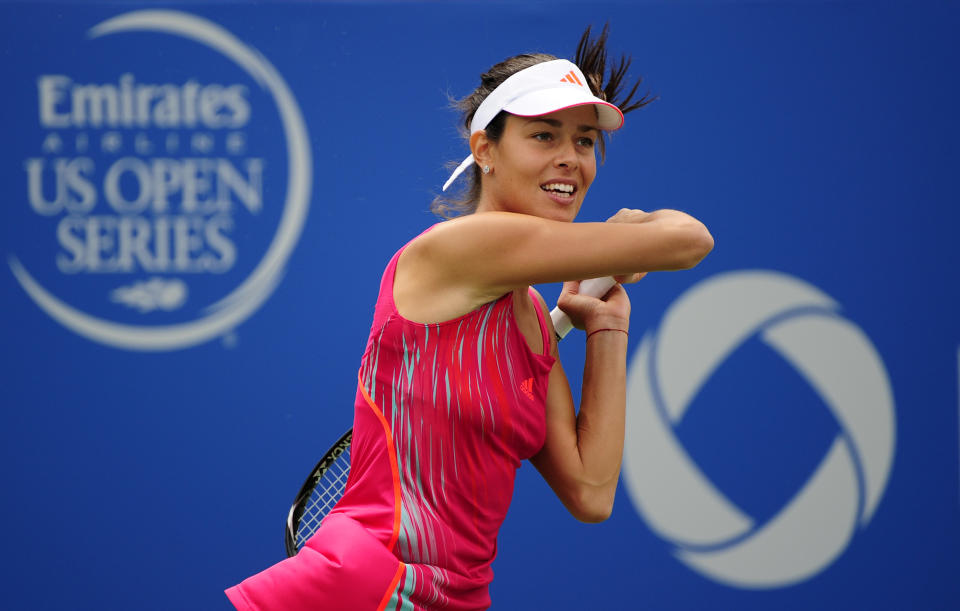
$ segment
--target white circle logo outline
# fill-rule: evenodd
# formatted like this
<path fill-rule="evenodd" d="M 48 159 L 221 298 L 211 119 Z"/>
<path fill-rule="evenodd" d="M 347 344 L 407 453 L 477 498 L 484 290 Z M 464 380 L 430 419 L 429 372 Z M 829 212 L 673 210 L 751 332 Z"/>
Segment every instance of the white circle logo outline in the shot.
<path fill-rule="evenodd" d="M 60 324 L 89 339 L 118 348 L 146 351 L 172 350 L 193 346 L 233 330 L 257 310 L 272 293 L 282 277 L 286 263 L 299 238 L 308 212 L 312 175 L 312 164 L 306 127 L 301 111 L 284 79 L 268 60 L 255 49 L 246 45 L 225 29 L 209 20 L 183 12 L 166 10 L 141 10 L 122 14 L 102 22 L 87 31 L 90 38 L 131 31 L 151 31 L 180 36 L 206 45 L 234 62 L 271 94 L 278 108 L 287 144 L 288 172 L 286 201 L 276 234 L 260 262 L 239 286 L 222 299 L 206 308 L 207 315 L 191 322 L 165 326 L 145 327 L 111 322 L 85 313 L 57 298 L 37 282 L 14 254 L 8 257 L 8 263 L 18 282 L 37 305 Z"/>
<path fill-rule="evenodd" d="M 858 525 L 865 528 L 876 510 L 889 478 L 895 447 L 895 417 L 892 390 L 882 360 L 867 336 L 857 326 L 837 314 L 838 304 L 814 286 L 781 272 L 759 271 L 730 272 L 709 278 L 688 290 L 670 306 L 657 333 L 646 333 L 628 369 L 626 442 L 624 457 L 624 483 L 636 509 L 656 535 L 673 544 L 675 556 L 688 567 L 717 582 L 736 587 L 754 589 L 783 587 L 807 580 L 829 566 L 847 548 Z M 693 397 L 730 353 L 755 333 L 808 381 L 834 415 L 841 430 L 815 472 L 780 512 L 765 524 L 758 526 L 717 488 L 685 452 L 673 432 Z"/>

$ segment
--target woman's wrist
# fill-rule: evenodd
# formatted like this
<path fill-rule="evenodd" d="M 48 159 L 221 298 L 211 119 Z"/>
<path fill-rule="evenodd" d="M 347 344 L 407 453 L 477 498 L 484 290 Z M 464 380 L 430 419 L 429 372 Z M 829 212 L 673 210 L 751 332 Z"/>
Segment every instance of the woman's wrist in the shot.
<path fill-rule="evenodd" d="M 629 327 L 629 320 L 619 316 L 600 316 L 585 322 L 583 329 L 588 336 L 600 330 L 619 330 L 627 334 Z"/>
<path fill-rule="evenodd" d="M 597 328 L 587 332 L 586 338 L 588 339 L 592 336 L 602 333 L 621 333 L 627 338 L 629 334 L 627 329 L 616 327 L 607 327 L 603 328 Z"/>

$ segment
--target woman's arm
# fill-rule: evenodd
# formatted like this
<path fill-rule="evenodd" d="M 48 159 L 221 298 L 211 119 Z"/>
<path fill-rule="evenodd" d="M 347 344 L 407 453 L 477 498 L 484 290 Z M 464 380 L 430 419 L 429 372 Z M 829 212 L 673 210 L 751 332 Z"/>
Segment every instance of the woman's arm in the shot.
<path fill-rule="evenodd" d="M 674 210 L 661 210 L 650 213 L 637 210 L 622 210 L 607 223 L 572 223 L 555 221 L 527 215 L 499 212 L 475 214 L 440 224 L 411 243 L 405 250 L 398 265 L 395 286 L 395 297 L 399 307 L 413 313 L 416 320 L 442 320 L 452 312 L 464 313 L 513 289 L 536 284 L 610 275 L 621 275 L 651 271 L 683 269 L 696 265 L 712 248 L 713 240 L 704 225 L 689 215 Z M 425 294 L 430 296 L 430 303 L 421 303 Z"/>
<path fill-rule="evenodd" d="M 546 439 L 543 448 L 531 460 L 573 516 L 584 522 L 604 521 L 611 513 L 621 464 L 624 436 L 627 333 L 629 314 L 629 301 L 622 287 L 616 286 L 603 301 L 575 294 L 576 283 L 566 283 L 559 303 L 579 327 L 583 326 L 588 335 L 579 414 L 575 411 L 568 381 L 559 359 L 555 363 L 549 379 L 546 410 Z"/>

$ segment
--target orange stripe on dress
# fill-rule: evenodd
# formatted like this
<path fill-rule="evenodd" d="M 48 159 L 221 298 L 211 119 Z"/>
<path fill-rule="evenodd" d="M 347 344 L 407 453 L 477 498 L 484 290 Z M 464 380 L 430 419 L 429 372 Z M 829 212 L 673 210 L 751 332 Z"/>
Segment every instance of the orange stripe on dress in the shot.
<path fill-rule="evenodd" d="M 395 499 L 394 504 L 394 520 L 391 538 L 387 548 L 392 552 L 399 536 L 399 529 L 401 517 L 401 492 L 398 466 L 394 446 L 391 429 L 382 412 L 369 395 L 363 384 L 362 379 L 358 372 L 358 380 L 359 388 L 367 404 L 371 408 L 383 427 L 387 441 L 388 447 L 387 455 L 388 454 L 393 482 L 394 494 Z"/>
<path fill-rule="evenodd" d="M 379 605 L 376 611 L 384 611 L 392 596 L 394 594 L 401 577 L 405 571 L 406 565 L 400 560 L 398 568 Z"/>

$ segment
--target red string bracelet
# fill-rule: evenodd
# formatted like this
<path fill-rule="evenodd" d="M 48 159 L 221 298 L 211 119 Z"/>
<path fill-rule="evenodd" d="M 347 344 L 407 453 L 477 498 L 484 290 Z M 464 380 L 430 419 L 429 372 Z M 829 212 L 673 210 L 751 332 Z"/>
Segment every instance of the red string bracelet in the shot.
<path fill-rule="evenodd" d="M 602 329 L 597 329 L 591 332 L 587 336 L 587 340 L 591 336 L 597 333 L 604 331 L 618 331 L 623 333 L 628 336 L 630 335 L 627 330 L 616 328 L 600 328 Z"/>

